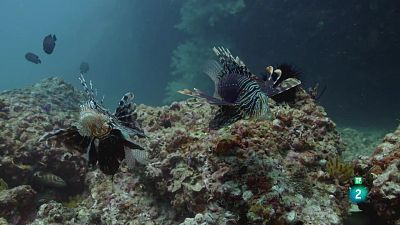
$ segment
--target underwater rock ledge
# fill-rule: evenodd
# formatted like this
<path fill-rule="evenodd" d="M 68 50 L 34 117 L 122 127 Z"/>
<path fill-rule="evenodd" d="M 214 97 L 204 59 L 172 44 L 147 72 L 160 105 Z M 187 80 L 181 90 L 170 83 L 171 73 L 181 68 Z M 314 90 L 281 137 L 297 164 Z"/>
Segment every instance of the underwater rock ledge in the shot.
<path fill-rule="evenodd" d="M 208 123 L 216 109 L 202 100 L 191 99 L 161 107 L 137 106 L 138 120 L 149 138 L 135 140 L 150 151 L 150 161 L 148 165 L 130 169 L 124 164 L 114 178 L 114 183 L 98 170 L 88 169 L 80 153 L 60 147 L 36 143 L 40 136 L 56 127 L 67 127 L 76 119 L 83 94 L 58 78 L 50 78 L 28 88 L 0 93 L 0 122 L 2 134 L 0 138 L 0 176 L 11 188 L 27 184 L 32 186 L 45 201 L 37 202 L 38 208 L 36 218 L 29 224 L 34 225 L 55 223 L 62 224 L 215 224 L 319 224 L 323 225 L 341 224 L 349 208 L 347 196 L 348 183 L 339 183 L 329 176 L 325 168 L 328 160 L 340 154 L 345 148 L 334 123 L 326 115 L 325 111 L 302 89 L 297 94 L 296 103 L 276 105 L 271 99 L 272 120 L 261 121 L 253 120 L 242 120 L 219 130 L 209 130 Z M 63 179 L 68 186 L 64 188 L 44 187 L 31 179 L 34 171 L 42 171 L 54 174 Z M 51 111 L 40 106 L 51 103 Z"/>
<path fill-rule="evenodd" d="M 371 157 L 360 157 L 356 162 L 356 169 L 358 169 L 360 174 L 367 178 L 367 186 L 371 188 L 368 197 L 368 203 L 363 206 L 365 209 L 375 211 L 380 216 L 386 219 L 389 224 L 400 224 L 400 124 L 395 131 L 386 135 L 383 139 L 382 143 L 378 144 Z"/>

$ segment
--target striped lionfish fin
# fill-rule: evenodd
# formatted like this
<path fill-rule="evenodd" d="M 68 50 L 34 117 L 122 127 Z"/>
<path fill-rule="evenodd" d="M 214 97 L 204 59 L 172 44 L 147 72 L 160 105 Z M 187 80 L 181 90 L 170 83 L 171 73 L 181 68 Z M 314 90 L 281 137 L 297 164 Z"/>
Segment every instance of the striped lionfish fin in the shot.
<path fill-rule="evenodd" d="M 242 74 L 242 75 L 250 77 L 252 75 L 250 71 L 242 61 L 236 55 L 236 58 L 234 57 L 233 56 L 229 50 L 230 49 L 226 49 L 223 47 L 213 47 L 213 52 L 217 55 L 222 66 L 222 72 L 220 76 L 223 76 L 227 74 L 233 73 Z"/>
<path fill-rule="evenodd" d="M 133 103 L 134 95 L 133 93 L 129 92 L 122 97 L 115 111 L 114 116 L 125 126 L 130 128 L 134 130 L 137 135 L 141 137 L 145 135 L 144 134 L 143 130 L 139 127 L 139 125 L 136 120 L 137 115 L 135 114 L 136 104 Z"/>
<path fill-rule="evenodd" d="M 214 97 L 218 98 L 220 97 L 218 93 L 218 87 L 219 77 L 221 73 L 223 70 L 222 66 L 216 61 L 214 60 L 210 60 L 206 62 L 206 64 L 202 67 L 204 67 L 203 71 L 208 75 L 213 82 L 214 84 Z"/>
<path fill-rule="evenodd" d="M 236 105 L 222 100 L 208 95 L 195 88 L 192 90 L 187 89 L 179 90 L 178 93 L 189 96 L 198 98 L 202 98 L 206 100 L 209 104 L 220 105 Z"/>
<path fill-rule="evenodd" d="M 243 118 L 242 114 L 240 111 L 239 107 L 227 105 L 222 105 L 219 109 L 214 117 L 209 123 L 209 128 L 214 130 L 219 129 L 224 126 L 231 124 Z"/>
<path fill-rule="evenodd" d="M 87 96 L 90 101 L 96 102 L 96 94 L 98 92 L 93 89 L 92 81 L 89 81 L 89 86 L 88 86 L 86 81 L 82 73 L 80 73 L 80 77 L 78 78 L 80 81 Z"/>
<path fill-rule="evenodd" d="M 114 114 L 121 122 L 126 122 L 129 116 L 131 116 L 131 115 L 135 108 L 135 104 L 133 102 L 134 94 L 130 92 L 129 92 L 125 94 L 124 95 L 119 102 L 119 103 Z"/>
<path fill-rule="evenodd" d="M 76 126 L 71 126 L 71 127 L 64 129 L 57 129 L 50 132 L 46 132 L 43 136 L 39 138 L 38 142 L 52 142 L 56 144 L 57 145 L 63 145 L 67 147 L 68 148 L 76 150 L 82 153 L 85 152 L 85 146 L 89 145 L 90 141 L 91 142 L 90 138 L 85 137 L 79 134 L 78 130 Z"/>
<path fill-rule="evenodd" d="M 141 164 L 142 165 L 147 165 L 149 162 L 149 152 L 145 150 L 133 149 L 125 148 L 125 161 L 129 169 L 132 169 L 136 167 L 137 163 Z"/>

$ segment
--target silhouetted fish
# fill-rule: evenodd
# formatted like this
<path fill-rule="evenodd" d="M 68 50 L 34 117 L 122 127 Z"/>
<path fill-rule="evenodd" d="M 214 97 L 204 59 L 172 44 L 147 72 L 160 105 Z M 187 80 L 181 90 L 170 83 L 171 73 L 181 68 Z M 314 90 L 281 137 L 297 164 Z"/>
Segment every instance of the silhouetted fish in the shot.
<path fill-rule="evenodd" d="M 57 40 L 55 35 L 51 36 L 53 35 L 50 34 L 46 36 L 43 41 L 43 49 L 47 54 L 51 54 L 53 51 L 55 47 L 55 41 Z"/>
<path fill-rule="evenodd" d="M 80 73 L 82 73 L 83 74 L 88 72 L 89 70 L 89 64 L 86 62 L 82 62 L 80 65 Z"/>
<path fill-rule="evenodd" d="M 25 58 L 29 61 L 36 64 L 40 64 L 41 62 L 41 61 L 37 55 L 33 53 L 29 52 L 25 54 Z"/>

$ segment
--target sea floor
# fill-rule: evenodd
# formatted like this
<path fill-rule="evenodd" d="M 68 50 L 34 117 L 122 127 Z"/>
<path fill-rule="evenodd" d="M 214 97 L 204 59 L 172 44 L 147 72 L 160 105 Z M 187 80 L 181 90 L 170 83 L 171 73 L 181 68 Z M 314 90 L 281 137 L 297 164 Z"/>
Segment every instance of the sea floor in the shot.
<path fill-rule="evenodd" d="M 29 87 L 0 93 L 0 156 L 0 218 L 1 224 L 29 224 L 33 225 L 52 224 L 141 224 L 152 225 L 241 224 L 246 225 L 269 224 L 290 225 L 311 224 L 328 225 L 351 224 L 363 224 L 361 218 L 377 214 L 390 225 L 400 224 L 400 137 L 400 127 L 390 133 L 337 127 L 324 110 L 304 91 L 298 92 L 296 103 L 289 105 L 270 102 L 273 120 L 242 120 L 218 130 L 210 130 L 207 123 L 215 114 L 216 108 L 201 100 L 191 99 L 160 107 L 141 105 L 136 106 L 137 119 L 148 137 L 134 139 L 149 152 L 150 162 L 131 169 L 123 162 L 113 180 L 97 169 L 88 167 L 82 149 L 70 149 L 61 144 L 37 142 L 42 135 L 57 128 L 65 128 L 76 122 L 79 112 L 79 105 L 84 99 L 83 93 L 59 78 L 50 78 Z M 370 191 L 362 214 L 354 213 L 349 217 L 350 203 L 348 197 L 348 190 L 353 176 L 363 176 Z M 53 175 L 52 179 L 37 179 L 37 171 Z M 55 176 L 63 180 L 66 186 L 54 183 Z M 44 106 L 51 103 L 51 110 Z"/>

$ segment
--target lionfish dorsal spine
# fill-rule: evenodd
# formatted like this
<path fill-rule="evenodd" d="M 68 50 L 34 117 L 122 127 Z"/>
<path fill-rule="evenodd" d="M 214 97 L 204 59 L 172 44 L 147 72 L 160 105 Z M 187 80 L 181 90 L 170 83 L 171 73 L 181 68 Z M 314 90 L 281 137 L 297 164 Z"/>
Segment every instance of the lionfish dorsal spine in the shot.
<path fill-rule="evenodd" d="M 249 77 L 253 75 L 251 73 L 250 71 L 244 63 L 238 56 L 234 57 L 229 50 L 223 47 L 213 47 L 214 52 L 218 57 L 223 69 L 221 75 L 222 76 L 227 75 L 225 74 L 230 74 L 234 73 L 242 75 Z"/>
<path fill-rule="evenodd" d="M 87 83 L 82 73 L 80 73 L 80 77 L 78 79 L 80 80 L 81 84 L 82 85 L 85 92 L 89 99 L 90 100 L 95 102 L 95 96 L 96 96 L 94 91 L 93 88 L 92 82 L 90 80 L 89 85 L 91 87 L 88 87 Z"/>
<path fill-rule="evenodd" d="M 221 72 L 223 69 L 219 62 L 218 62 L 214 60 L 208 60 L 203 67 L 203 70 L 206 75 L 213 81 L 214 85 L 214 92 L 213 97 L 217 98 L 221 98 L 220 97 L 218 93 L 218 84 L 221 77 Z"/>

